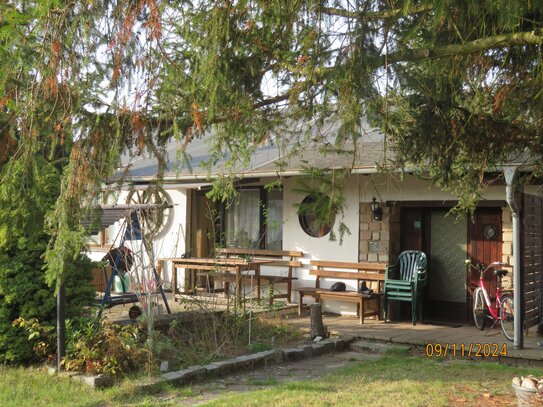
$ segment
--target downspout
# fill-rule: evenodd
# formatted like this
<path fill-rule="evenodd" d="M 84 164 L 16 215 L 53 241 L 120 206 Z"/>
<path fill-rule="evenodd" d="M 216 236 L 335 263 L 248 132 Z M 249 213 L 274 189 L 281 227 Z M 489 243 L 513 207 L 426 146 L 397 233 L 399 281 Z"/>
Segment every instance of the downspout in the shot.
<path fill-rule="evenodd" d="M 520 210 L 514 199 L 514 187 L 513 185 L 517 178 L 517 168 L 513 166 L 505 166 L 504 173 L 506 181 L 506 200 L 512 215 L 513 239 L 513 253 L 514 261 L 513 268 L 514 272 L 513 276 L 514 294 L 514 349 L 523 349 L 522 314 L 522 299 L 521 295 L 522 291 L 521 264 L 520 242 L 521 238 L 520 221 Z"/>

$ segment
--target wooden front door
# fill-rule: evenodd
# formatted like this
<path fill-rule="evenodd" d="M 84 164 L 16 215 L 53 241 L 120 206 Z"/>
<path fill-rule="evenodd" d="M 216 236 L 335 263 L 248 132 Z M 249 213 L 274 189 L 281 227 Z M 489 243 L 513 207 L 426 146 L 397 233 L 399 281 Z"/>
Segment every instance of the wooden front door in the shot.
<path fill-rule="evenodd" d="M 502 208 L 481 208 L 476 210 L 473 222 L 469 221 L 468 230 L 468 255 L 473 264 L 484 264 L 485 266 L 496 261 L 502 261 Z M 493 275 L 493 270 L 488 270 L 485 276 L 485 285 L 491 297 L 495 296 L 496 286 L 496 279 Z M 475 271 L 468 272 L 467 281 L 468 291 L 471 294 L 478 284 L 479 274 Z"/>

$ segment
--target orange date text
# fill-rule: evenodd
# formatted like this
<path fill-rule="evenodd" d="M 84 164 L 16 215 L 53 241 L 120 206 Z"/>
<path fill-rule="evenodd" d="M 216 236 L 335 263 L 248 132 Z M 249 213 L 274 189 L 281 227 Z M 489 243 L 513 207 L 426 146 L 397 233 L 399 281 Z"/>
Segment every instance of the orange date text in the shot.
<path fill-rule="evenodd" d="M 425 351 L 426 356 L 438 358 L 441 357 L 473 357 L 475 358 L 507 356 L 507 344 L 489 343 L 473 343 L 467 344 L 445 343 L 437 343 L 433 344 L 426 344 Z"/>

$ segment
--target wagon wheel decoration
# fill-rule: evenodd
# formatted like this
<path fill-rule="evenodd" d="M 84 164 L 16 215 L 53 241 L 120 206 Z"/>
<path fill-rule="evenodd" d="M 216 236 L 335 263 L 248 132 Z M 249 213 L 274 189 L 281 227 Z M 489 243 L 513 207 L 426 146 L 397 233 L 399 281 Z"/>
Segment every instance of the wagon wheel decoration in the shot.
<path fill-rule="evenodd" d="M 167 231 L 173 219 L 172 208 L 172 202 L 170 197 L 164 189 L 160 187 L 153 187 L 153 188 L 142 190 L 134 190 L 130 192 L 126 200 L 127 204 L 159 204 L 161 207 L 147 209 L 141 211 L 139 217 L 141 230 L 145 235 L 146 239 L 150 239 L 158 237 Z"/>

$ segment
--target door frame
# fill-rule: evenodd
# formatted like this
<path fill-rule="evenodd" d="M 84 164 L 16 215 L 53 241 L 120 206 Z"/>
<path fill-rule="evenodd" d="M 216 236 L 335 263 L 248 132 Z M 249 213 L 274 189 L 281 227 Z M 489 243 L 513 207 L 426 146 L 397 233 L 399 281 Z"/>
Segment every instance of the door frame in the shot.
<path fill-rule="evenodd" d="M 439 202 L 435 201 L 413 201 L 400 204 L 400 251 L 410 249 L 424 251 L 430 260 L 431 254 L 431 212 L 435 210 L 451 209 L 458 201 Z M 486 214 L 493 213 L 495 216 L 499 214 L 498 231 L 498 235 L 496 239 L 497 249 L 494 261 L 501 261 L 503 249 L 503 241 L 502 237 L 503 229 L 502 213 L 503 209 L 506 205 L 505 201 L 500 201 L 482 201 L 475 210 L 474 219 Z M 466 259 L 472 258 L 473 251 L 472 246 L 472 242 L 475 236 L 473 231 L 481 224 L 476 221 L 475 224 L 469 215 L 466 218 L 467 225 L 466 248 Z M 470 275 L 466 272 L 465 280 L 466 290 L 466 314 L 463 318 L 466 322 L 473 323 L 471 309 Z M 421 222 L 421 232 L 411 236 L 406 228 L 406 223 L 413 219 L 414 214 L 418 214 Z M 425 295 L 425 302 L 429 302 L 429 296 Z"/>

